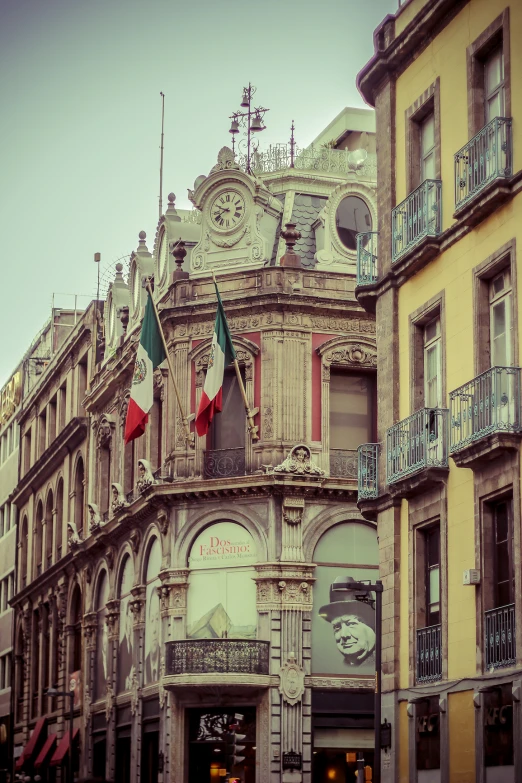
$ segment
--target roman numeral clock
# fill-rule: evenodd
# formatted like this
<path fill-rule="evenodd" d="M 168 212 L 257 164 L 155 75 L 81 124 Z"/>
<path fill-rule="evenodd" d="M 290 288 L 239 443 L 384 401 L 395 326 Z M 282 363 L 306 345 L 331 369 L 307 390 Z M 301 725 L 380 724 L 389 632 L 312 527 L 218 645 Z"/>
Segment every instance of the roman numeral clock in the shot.
<path fill-rule="evenodd" d="M 197 177 L 193 191 L 188 192 L 193 205 L 202 212 L 202 237 L 191 254 L 191 272 L 205 274 L 211 269 L 221 270 L 239 267 L 259 267 L 270 261 L 272 257 L 277 227 L 283 208 L 281 201 L 274 196 L 259 179 L 240 170 L 231 150 L 225 147 L 219 153 L 218 162 L 212 169 L 208 177 Z"/>

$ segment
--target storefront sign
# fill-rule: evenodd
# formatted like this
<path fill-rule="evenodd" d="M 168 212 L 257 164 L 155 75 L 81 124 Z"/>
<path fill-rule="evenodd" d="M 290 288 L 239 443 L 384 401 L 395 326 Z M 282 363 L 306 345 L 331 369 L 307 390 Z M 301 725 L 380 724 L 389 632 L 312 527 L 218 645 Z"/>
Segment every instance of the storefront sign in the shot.
<path fill-rule="evenodd" d="M 223 522 L 215 524 L 208 528 L 199 535 L 191 549 L 189 564 L 189 568 L 211 568 L 250 564 L 257 561 L 254 542 L 249 532 L 239 525 L 233 523 Z"/>
<path fill-rule="evenodd" d="M 22 384 L 22 373 L 17 371 L 3 388 L 0 394 L 0 425 L 3 424 L 9 420 L 15 411 L 21 400 Z"/>
<path fill-rule="evenodd" d="M 282 762 L 283 769 L 290 769 L 301 770 L 302 766 L 302 757 L 300 753 L 296 753 L 292 751 L 291 752 L 283 753 Z"/>

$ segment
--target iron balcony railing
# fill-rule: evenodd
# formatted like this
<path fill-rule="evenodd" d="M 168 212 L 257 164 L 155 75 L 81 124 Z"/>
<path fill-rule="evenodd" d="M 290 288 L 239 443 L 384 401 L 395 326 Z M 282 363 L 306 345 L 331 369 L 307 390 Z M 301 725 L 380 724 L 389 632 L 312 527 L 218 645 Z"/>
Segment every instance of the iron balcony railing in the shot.
<path fill-rule="evenodd" d="M 171 641 L 166 643 L 166 675 L 221 673 L 269 674 L 269 642 L 249 639 L 200 639 L 194 640 Z"/>
<path fill-rule="evenodd" d="M 520 411 L 520 376 L 521 368 L 495 366 L 450 393 L 451 430 L 450 443 L 450 452 L 455 452 L 492 433 L 501 432 L 517 432 L 521 430 Z"/>
<path fill-rule="evenodd" d="M 492 181 L 498 178 L 508 178 L 512 172 L 512 147 L 511 118 L 496 117 L 487 124 L 461 149 L 454 155 L 455 185 L 455 204 L 457 209 L 464 205 Z"/>
<path fill-rule="evenodd" d="M 330 449 L 330 477 L 336 477 L 356 479 L 357 477 L 357 451 L 344 449 Z"/>
<path fill-rule="evenodd" d="M 447 430 L 449 409 L 431 408 L 423 408 L 391 427 L 387 432 L 387 483 L 390 484 L 422 469 L 430 467 L 448 467 L 448 444 Z"/>
<path fill-rule="evenodd" d="M 375 443 L 367 443 L 358 447 L 358 500 L 372 499 L 378 497 L 378 468 L 379 444 Z"/>
<path fill-rule="evenodd" d="M 245 447 L 240 447 L 236 448 L 207 450 L 204 454 L 204 474 L 205 478 L 224 478 L 245 475 L 246 470 L 245 455 Z"/>
<path fill-rule="evenodd" d="M 392 263 L 398 260 L 426 236 L 436 236 L 441 233 L 442 219 L 442 182 L 438 180 L 426 180 L 392 211 Z"/>
<path fill-rule="evenodd" d="M 427 682 L 439 680 L 442 676 L 442 637 L 441 624 L 433 626 L 417 629 L 416 634 L 416 676 L 417 682 Z"/>
<path fill-rule="evenodd" d="M 515 604 L 511 604 L 487 611 L 484 614 L 485 670 L 500 668 L 515 665 L 516 661 L 516 637 Z"/>
<path fill-rule="evenodd" d="M 357 253 L 356 286 L 366 285 L 370 285 L 378 280 L 377 240 L 378 236 L 378 232 L 357 233 Z"/>

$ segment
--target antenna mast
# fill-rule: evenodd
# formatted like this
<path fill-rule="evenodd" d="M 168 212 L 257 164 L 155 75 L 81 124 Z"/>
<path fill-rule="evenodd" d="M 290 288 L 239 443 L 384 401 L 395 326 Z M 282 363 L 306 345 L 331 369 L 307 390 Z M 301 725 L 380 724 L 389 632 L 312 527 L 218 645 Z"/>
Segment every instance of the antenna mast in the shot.
<path fill-rule="evenodd" d="M 164 148 L 163 144 L 164 134 L 164 93 L 160 92 L 162 99 L 162 121 L 161 126 L 160 163 L 160 175 L 159 198 L 159 216 L 161 219 L 162 211 L 162 191 L 163 169 L 163 152 Z"/>

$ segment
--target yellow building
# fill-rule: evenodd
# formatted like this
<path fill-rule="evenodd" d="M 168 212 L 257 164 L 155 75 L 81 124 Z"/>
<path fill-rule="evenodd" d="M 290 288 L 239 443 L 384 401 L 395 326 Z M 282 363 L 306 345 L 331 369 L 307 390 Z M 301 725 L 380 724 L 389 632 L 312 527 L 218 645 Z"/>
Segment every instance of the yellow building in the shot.
<path fill-rule="evenodd" d="M 378 442 L 359 449 L 359 505 L 365 516 L 378 522 L 381 576 L 384 583 L 383 640 L 383 715 L 392 725 L 392 748 L 382 753 L 382 781 L 521 782 L 522 776 L 522 602 L 520 500 L 520 390 L 517 251 L 522 235 L 522 4 L 513 0 L 409 0 L 375 30 L 375 54 L 358 76 L 358 86 L 366 101 L 376 109 L 378 172 L 378 234 L 359 235 L 357 300 L 376 316 L 378 359 Z"/>

